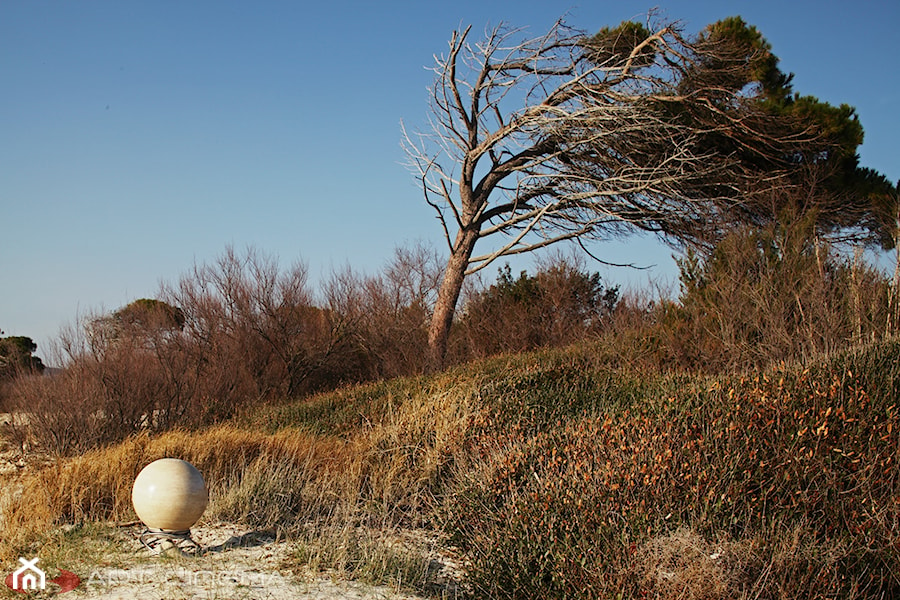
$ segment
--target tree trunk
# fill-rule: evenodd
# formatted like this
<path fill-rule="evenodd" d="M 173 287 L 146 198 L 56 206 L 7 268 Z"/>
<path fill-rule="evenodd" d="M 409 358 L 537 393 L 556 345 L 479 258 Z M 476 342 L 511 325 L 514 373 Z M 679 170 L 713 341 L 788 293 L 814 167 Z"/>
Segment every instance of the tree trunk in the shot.
<path fill-rule="evenodd" d="M 441 370 L 445 365 L 450 330 L 470 259 L 476 242 L 478 238 L 478 232 L 474 230 L 461 230 L 458 235 L 442 279 L 430 325 L 428 338 L 431 368 L 435 371 Z"/>
<path fill-rule="evenodd" d="M 898 216 L 895 222 L 894 235 L 895 261 L 895 267 L 893 277 L 888 288 L 888 309 L 886 335 L 889 336 L 897 333 L 900 322 L 900 212 L 898 212 Z"/>

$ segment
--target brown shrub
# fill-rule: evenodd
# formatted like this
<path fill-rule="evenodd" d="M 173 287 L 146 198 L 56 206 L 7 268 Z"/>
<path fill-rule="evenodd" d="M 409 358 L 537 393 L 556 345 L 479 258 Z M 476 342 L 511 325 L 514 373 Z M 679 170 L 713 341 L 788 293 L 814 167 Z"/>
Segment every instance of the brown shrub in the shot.
<path fill-rule="evenodd" d="M 341 304 L 353 325 L 355 344 L 359 351 L 364 377 L 368 379 L 381 379 L 422 373 L 428 369 L 427 332 L 441 275 L 441 259 L 434 250 L 421 243 L 399 248 L 380 274 L 373 276 L 361 276 L 348 273 L 344 276 L 349 282 L 340 288 L 344 299 Z"/>
<path fill-rule="evenodd" d="M 361 378 L 362 365 L 352 341 L 351 316 L 339 308 L 340 295 L 329 287 L 320 303 L 308 288 L 306 267 L 299 263 L 282 272 L 275 260 L 250 250 L 243 256 L 230 249 L 213 264 L 197 266 L 175 286 L 164 287 L 160 300 L 141 299 L 109 315 L 89 317 L 60 335 L 62 372 L 50 378 L 23 377 L 12 386 L 10 409 L 29 415 L 15 434 L 22 440 L 28 438 L 55 455 L 73 454 L 119 440 L 143 430 L 162 431 L 177 426 L 191 427 L 218 422 L 262 402 L 294 397 Z"/>
<path fill-rule="evenodd" d="M 190 356 L 188 363 L 206 371 L 204 378 L 220 383 L 209 390 L 215 394 L 217 409 L 226 415 L 247 401 L 277 397 L 292 397 L 321 387 L 340 362 L 348 342 L 346 316 L 329 305 L 319 306 L 308 284 L 307 267 L 297 262 L 283 273 L 273 258 L 264 256 L 251 249 L 242 257 L 229 248 L 213 265 L 198 266 L 175 287 L 165 287 L 162 296 L 165 301 L 179 307 L 186 316 L 185 335 L 180 339 Z"/>

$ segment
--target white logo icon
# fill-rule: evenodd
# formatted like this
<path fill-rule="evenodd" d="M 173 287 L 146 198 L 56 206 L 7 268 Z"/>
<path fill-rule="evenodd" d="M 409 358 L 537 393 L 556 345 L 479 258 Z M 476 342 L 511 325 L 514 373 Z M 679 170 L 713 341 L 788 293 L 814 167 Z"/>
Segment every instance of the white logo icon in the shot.
<path fill-rule="evenodd" d="M 39 560 L 38 556 L 29 561 L 24 558 L 20 557 L 19 560 L 23 565 L 12 574 L 12 589 L 20 591 L 29 590 L 44 590 L 46 583 L 45 573 L 35 565 Z"/>

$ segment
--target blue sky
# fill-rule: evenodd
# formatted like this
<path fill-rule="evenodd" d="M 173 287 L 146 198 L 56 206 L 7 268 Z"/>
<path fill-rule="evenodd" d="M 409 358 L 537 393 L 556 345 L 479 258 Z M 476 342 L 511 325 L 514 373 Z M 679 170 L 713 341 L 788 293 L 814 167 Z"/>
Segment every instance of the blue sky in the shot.
<path fill-rule="evenodd" d="M 40 356 L 61 327 L 85 312 L 115 309 L 135 299 L 155 296 L 161 281 L 173 282 L 194 264 L 212 261 L 230 244 L 240 249 L 251 245 L 288 263 L 302 257 L 316 276 L 346 265 L 371 273 L 380 267 L 398 244 L 419 240 L 441 245 L 440 228 L 402 161 L 400 122 L 423 130 L 432 56 L 443 51 L 454 27 L 473 23 L 475 31 L 503 20 L 539 33 L 565 12 L 570 24 L 589 31 L 645 14 L 654 4 L 627 0 L 582 2 L 461 0 L 453 2 L 283 2 L 78 0 L 4 0 L 0 5 L 0 327 L 8 335 L 29 335 L 38 342 Z M 764 33 L 800 93 L 855 106 L 866 131 L 862 163 L 900 180 L 895 140 L 900 139 L 900 80 L 897 76 L 896 24 L 900 21 L 900 4 L 895 0 L 755 2 L 660 2 L 661 14 L 680 20 L 690 33 L 725 16 L 740 14 Z M 613 283 L 672 277 L 671 252 L 641 237 L 595 249 L 609 260 L 658 265 L 651 274 L 599 269 Z"/>

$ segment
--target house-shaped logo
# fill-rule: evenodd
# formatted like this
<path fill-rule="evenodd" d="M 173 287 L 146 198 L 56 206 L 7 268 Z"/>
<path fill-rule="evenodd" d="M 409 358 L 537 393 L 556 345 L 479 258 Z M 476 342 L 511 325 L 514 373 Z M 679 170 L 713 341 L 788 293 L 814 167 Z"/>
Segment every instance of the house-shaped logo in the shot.
<path fill-rule="evenodd" d="M 29 561 L 24 558 L 20 557 L 19 560 L 22 566 L 12 574 L 11 589 L 16 591 L 37 590 L 44 590 L 46 586 L 46 577 L 44 572 L 35 565 L 40 559 L 36 557 Z"/>

